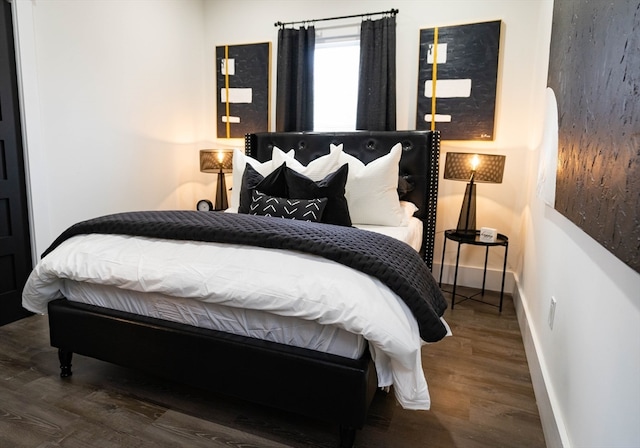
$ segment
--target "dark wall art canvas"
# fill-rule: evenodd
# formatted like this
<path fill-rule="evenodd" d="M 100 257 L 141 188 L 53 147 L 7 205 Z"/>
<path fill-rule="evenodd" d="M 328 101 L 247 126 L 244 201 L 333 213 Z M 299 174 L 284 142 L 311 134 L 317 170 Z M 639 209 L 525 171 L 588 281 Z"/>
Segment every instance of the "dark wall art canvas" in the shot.
<path fill-rule="evenodd" d="M 640 273 L 640 2 L 624 0 L 606 2 L 582 0 L 556 0 L 554 6 L 548 84 L 555 92 L 558 105 L 558 163 L 555 208 L 630 267 Z"/>
<path fill-rule="evenodd" d="M 479 23 L 440 27 L 420 30 L 419 64 L 416 129 L 421 130 L 438 129 L 443 140 L 493 140 L 500 39 L 501 21 Z"/>
<path fill-rule="evenodd" d="M 271 42 L 253 44 L 220 46 L 216 47 L 217 124 L 217 138 L 243 138 L 246 133 L 269 131 L 270 127 L 270 115 L 269 111 L 270 97 L 270 76 Z"/>

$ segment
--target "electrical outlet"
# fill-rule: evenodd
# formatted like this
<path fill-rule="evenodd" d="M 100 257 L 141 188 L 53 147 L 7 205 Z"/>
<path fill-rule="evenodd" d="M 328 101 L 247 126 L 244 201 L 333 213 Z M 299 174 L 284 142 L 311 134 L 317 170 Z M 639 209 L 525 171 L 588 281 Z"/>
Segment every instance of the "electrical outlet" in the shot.
<path fill-rule="evenodd" d="M 557 302 L 556 298 L 552 295 L 551 299 L 548 318 L 548 322 L 550 329 L 553 329 L 555 314 L 556 306 Z"/>

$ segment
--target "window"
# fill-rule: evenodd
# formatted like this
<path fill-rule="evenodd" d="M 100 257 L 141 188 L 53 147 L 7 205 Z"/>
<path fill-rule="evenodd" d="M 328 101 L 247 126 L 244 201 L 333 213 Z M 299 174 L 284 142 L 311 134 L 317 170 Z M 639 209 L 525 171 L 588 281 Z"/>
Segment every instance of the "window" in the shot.
<path fill-rule="evenodd" d="M 316 39 L 314 66 L 314 131 L 346 131 L 355 130 L 356 122 L 360 49 L 359 36 L 351 36 L 341 39 Z"/>

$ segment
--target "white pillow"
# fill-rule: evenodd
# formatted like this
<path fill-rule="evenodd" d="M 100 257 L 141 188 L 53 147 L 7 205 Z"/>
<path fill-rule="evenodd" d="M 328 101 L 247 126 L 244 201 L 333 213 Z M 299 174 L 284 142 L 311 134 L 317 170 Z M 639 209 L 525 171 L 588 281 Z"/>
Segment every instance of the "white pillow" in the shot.
<path fill-rule="evenodd" d="M 400 201 L 400 206 L 402 210 L 403 216 L 402 224 L 400 225 L 404 227 L 409 225 L 410 220 L 413 216 L 415 212 L 420 209 L 413 203 L 409 201 Z"/>
<path fill-rule="evenodd" d="M 407 224 L 406 215 L 401 206 L 397 191 L 399 170 L 399 163 L 402 153 L 402 145 L 398 142 L 389 153 L 365 165 L 358 159 L 344 152 L 340 152 L 340 165 L 347 163 L 349 168 L 345 194 L 351 218 L 353 224 L 362 224 L 392 226 L 402 226 Z"/>
<path fill-rule="evenodd" d="M 250 163 L 255 170 L 263 176 L 266 176 L 272 172 L 283 163 L 276 164 L 271 160 L 262 163 L 255 159 L 247 155 L 242 151 L 236 148 L 234 149 L 232 167 L 233 172 L 232 179 L 232 186 L 229 210 L 237 211 L 239 204 L 239 198 L 242 184 L 242 180 L 246 164 L 246 163 Z M 274 146 L 272 154 L 277 151 L 285 156 L 293 157 L 294 150 L 291 150 L 287 153 L 285 153 L 278 148 Z"/>
<path fill-rule="evenodd" d="M 246 163 L 250 163 L 255 170 L 262 175 L 266 176 L 272 172 L 275 168 L 271 160 L 262 163 L 251 157 L 246 155 L 244 152 L 236 148 L 233 153 L 232 170 L 232 186 L 230 204 L 230 209 L 237 209 L 239 206 L 239 200 L 243 176 L 246 164 Z"/>
<path fill-rule="evenodd" d="M 316 182 L 321 180 L 331 173 L 337 170 L 342 164 L 340 161 L 340 155 L 342 152 L 342 145 L 331 145 L 329 154 L 320 157 L 309 162 L 307 166 L 302 165 L 299 161 L 295 159 L 293 150 L 286 153 L 274 147 L 272 158 L 274 169 L 282 165 L 282 163 L 286 163 L 286 166 Z"/>

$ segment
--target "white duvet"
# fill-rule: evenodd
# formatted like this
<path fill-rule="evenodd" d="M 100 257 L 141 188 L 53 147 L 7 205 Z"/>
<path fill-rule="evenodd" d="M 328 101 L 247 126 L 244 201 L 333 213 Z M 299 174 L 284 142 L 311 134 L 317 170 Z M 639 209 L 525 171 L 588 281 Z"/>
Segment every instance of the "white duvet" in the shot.
<path fill-rule="evenodd" d="M 367 339 L 376 366 L 379 387 L 392 386 L 399 403 L 406 409 L 430 409 L 430 398 L 421 363 L 421 342 L 416 321 L 402 300 L 378 280 L 358 271 L 316 256 L 290 251 L 265 249 L 227 244 L 164 240 L 116 235 L 93 234 L 73 237 L 62 244 L 38 263 L 30 275 L 23 292 L 23 306 L 34 313 L 46 313 L 47 302 L 61 297 L 62 282 L 66 279 L 143 292 L 152 292 L 166 295 L 222 304 L 226 306 L 253 309 L 335 325 L 347 331 L 361 335 Z"/>

